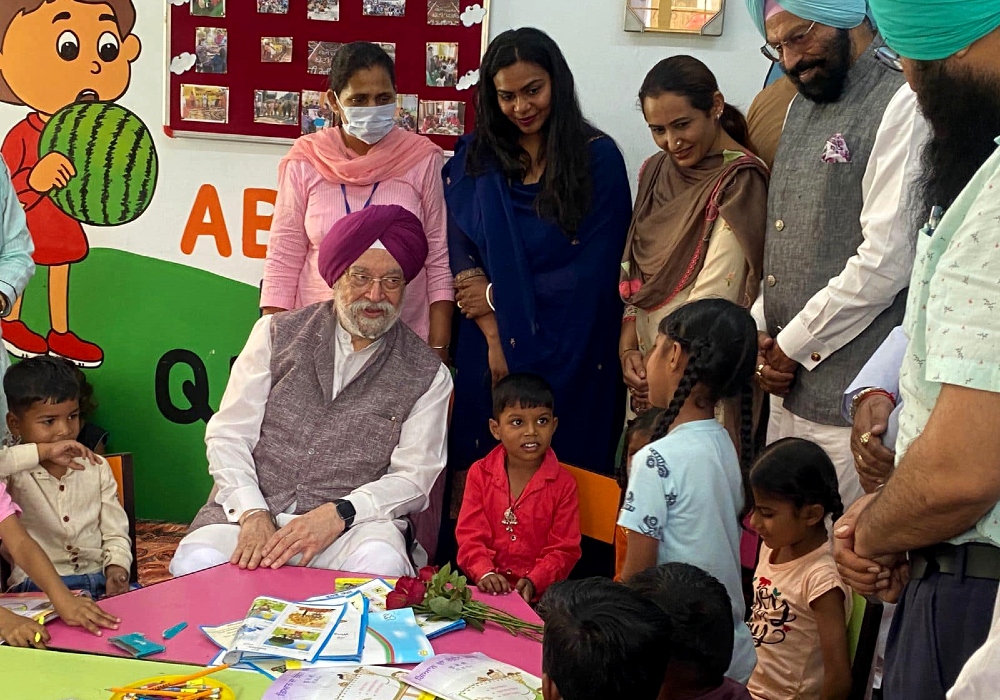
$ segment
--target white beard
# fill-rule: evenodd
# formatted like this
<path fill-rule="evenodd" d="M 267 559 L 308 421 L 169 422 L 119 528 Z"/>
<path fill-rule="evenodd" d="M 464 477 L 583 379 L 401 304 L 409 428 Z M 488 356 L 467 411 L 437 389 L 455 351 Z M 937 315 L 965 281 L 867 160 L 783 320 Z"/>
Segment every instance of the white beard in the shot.
<path fill-rule="evenodd" d="M 401 314 L 402 299 L 398 308 L 387 301 L 375 303 L 363 299 L 350 303 L 343 302 L 339 295 L 335 295 L 335 306 L 339 321 L 345 330 L 353 336 L 372 340 L 376 340 L 389 331 L 398 320 Z M 384 316 L 374 319 L 370 319 L 363 316 L 363 311 L 375 308 L 384 312 Z"/>

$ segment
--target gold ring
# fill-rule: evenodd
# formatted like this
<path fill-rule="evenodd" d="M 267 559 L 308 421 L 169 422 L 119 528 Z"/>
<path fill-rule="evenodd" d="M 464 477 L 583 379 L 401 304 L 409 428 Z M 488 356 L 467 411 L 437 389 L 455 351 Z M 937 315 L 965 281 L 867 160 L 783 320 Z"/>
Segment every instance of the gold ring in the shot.
<path fill-rule="evenodd" d="M 860 438 L 861 445 L 866 446 L 869 442 L 872 436 L 872 432 L 865 432 Z"/>
<path fill-rule="evenodd" d="M 461 302 L 457 302 L 456 304 L 458 309 L 460 310 L 463 308 L 463 304 Z"/>
<path fill-rule="evenodd" d="M 861 454 L 859 453 L 856 456 L 857 463 L 864 464 L 864 460 Z"/>
<path fill-rule="evenodd" d="M 757 366 L 756 370 L 756 374 L 757 376 L 761 376 L 762 371 L 765 366 L 765 363 L 762 363 Z"/>

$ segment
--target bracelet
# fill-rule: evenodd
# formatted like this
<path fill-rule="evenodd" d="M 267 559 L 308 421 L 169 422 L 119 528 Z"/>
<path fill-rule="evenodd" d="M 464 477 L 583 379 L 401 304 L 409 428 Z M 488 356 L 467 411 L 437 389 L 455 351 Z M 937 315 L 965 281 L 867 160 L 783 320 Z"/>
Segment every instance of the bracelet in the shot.
<path fill-rule="evenodd" d="M 487 303 L 493 312 L 496 312 L 496 308 L 491 298 L 491 294 L 493 287 L 493 283 L 488 283 L 486 290 L 486 295 L 485 293 Z"/>
<path fill-rule="evenodd" d="M 895 406 L 897 402 L 895 396 L 886 390 L 876 387 L 869 387 L 860 392 L 853 398 L 849 413 L 850 419 L 853 421 L 860 405 L 866 398 L 877 395 L 886 396 Z"/>
<path fill-rule="evenodd" d="M 471 279 L 476 277 L 485 276 L 485 272 L 482 268 L 476 267 L 461 272 L 454 276 L 454 283 L 458 284 L 468 279 Z"/>
<path fill-rule="evenodd" d="M 256 508 L 244 512 L 240 517 L 238 521 L 238 525 L 242 526 L 249 517 L 256 513 L 269 512 L 267 508 Z"/>
<path fill-rule="evenodd" d="M 498 574 L 494 571 L 490 571 L 486 573 L 480 578 L 480 582 L 484 580 L 489 576 L 497 576 Z"/>
<path fill-rule="evenodd" d="M 641 355 L 642 351 L 638 348 L 628 348 L 619 352 L 619 358 L 621 362 L 627 354 L 631 352 L 639 352 Z"/>
<path fill-rule="evenodd" d="M 436 346 L 431 346 L 429 347 L 433 350 L 444 350 L 449 348 L 451 344 L 444 344 L 446 345 Z"/>

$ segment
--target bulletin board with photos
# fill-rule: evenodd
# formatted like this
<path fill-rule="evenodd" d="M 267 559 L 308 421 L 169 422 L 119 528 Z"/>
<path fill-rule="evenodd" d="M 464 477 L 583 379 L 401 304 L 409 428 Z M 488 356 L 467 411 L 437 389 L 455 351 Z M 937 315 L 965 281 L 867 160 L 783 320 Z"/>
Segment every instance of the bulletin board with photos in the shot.
<path fill-rule="evenodd" d="M 168 9 L 168 63 L 165 129 L 167 136 L 221 138 L 260 141 L 288 141 L 332 126 L 332 112 L 326 102 L 327 78 L 334 55 L 343 44 L 361 40 L 380 44 L 396 62 L 398 126 L 427 136 L 448 151 L 453 148 L 456 137 L 473 130 L 473 87 L 488 34 L 488 0 L 171 0 Z"/>

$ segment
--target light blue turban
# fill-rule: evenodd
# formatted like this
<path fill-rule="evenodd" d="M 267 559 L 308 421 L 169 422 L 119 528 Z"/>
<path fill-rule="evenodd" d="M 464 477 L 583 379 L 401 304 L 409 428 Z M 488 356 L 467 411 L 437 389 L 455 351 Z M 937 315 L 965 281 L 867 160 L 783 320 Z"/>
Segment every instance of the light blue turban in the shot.
<path fill-rule="evenodd" d="M 903 57 L 926 61 L 942 60 L 967 47 L 988 34 L 1000 26 L 1000 0 L 871 0 L 872 9 L 878 21 L 881 32 L 889 46 Z"/>
<path fill-rule="evenodd" d="M 862 23 L 868 14 L 868 3 L 864 0 L 779 0 L 780 6 L 790 13 L 803 19 L 840 29 L 853 29 Z M 746 0 L 750 15 L 762 36 L 766 37 L 764 17 L 765 0 Z M 968 0 L 969 3 L 977 0 Z"/>

